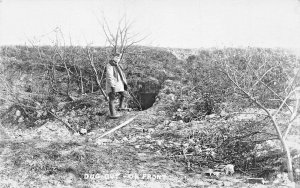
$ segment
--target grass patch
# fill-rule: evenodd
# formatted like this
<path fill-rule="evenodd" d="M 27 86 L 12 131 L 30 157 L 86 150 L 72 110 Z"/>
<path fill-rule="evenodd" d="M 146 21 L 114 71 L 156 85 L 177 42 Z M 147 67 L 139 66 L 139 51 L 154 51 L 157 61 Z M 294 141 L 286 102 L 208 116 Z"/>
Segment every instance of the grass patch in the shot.
<path fill-rule="evenodd" d="M 100 147 L 91 144 L 81 145 L 75 142 L 66 143 L 54 142 L 46 144 L 44 147 L 39 147 L 40 142 L 37 139 L 24 142 L 1 142 L 0 147 L 1 151 L 5 147 L 9 148 L 9 151 L 4 158 L 4 163 L 6 167 L 10 167 L 13 171 L 24 170 L 28 170 L 33 176 L 37 173 L 48 176 L 53 175 L 59 175 L 70 172 L 82 179 L 86 173 L 95 173 L 104 174 L 117 172 L 122 173 L 130 173 L 135 172 L 140 161 L 133 147 L 112 145 L 112 146 L 106 146 Z"/>

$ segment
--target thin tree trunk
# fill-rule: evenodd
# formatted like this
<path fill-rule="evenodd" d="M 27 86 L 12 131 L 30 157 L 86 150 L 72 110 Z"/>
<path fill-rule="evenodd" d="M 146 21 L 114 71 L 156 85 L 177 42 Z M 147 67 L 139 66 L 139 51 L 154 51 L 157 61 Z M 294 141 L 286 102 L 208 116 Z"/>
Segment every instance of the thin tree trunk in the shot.
<path fill-rule="evenodd" d="M 93 80 L 91 76 L 90 80 L 91 78 L 91 93 L 95 92 L 94 91 Z"/>
<path fill-rule="evenodd" d="M 96 77 L 96 81 L 100 89 L 100 90 L 106 101 L 108 101 L 108 98 L 106 94 L 101 86 L 101 83 L 99 79 L 98 73 L 94 64 L 93 59 L 93 58 L 90 53 L 89 49 L 87 50 L 89 61 L 94 71 L 95 77 Z"/>
<path fill-rule="evenodd" d="M 272 122 L 275 128 L 278 135 L 278 137 L 280 141 L 284 151 L 286 155 L 286 163 L 287 167 L 288 175 L 290 181 L 294 182 L 293 171 L 292 165 L 292 161 L 290 153 L 290 151 L 285 140 L 282 135 L 278 125 L 274 118 L 271 115 L 270 117 Z"/>
<path fill-rule="evenodd" d="M 235 82 L 233 78 L 227 73 L 226 75 L 237 88 L 241 91 L 252 101 L 256 104 L 267 113 L 268 116 L 271 120 L 272 124 L 276 131 L 278 139 L 280 140 L 282 147 L 286 155 L 286 162 L 288 173 L 288 177 L 290 181 L 294 182 L 293 172 L 292 165 L 292 161 L 290 153 L 290 151 L 279 127 L 274 117 L 275 117 L 277 113 L 276 112 L 273 116 L 270 112 L 265 106 L 258 101 L 242 88 L 241 88 L 237 82 Z M 284 100 L 283 103 L 285 102 Z"/>
<path fill-rule="evenodd" d="M 83 82 L 82 77 L 82 70 L 80 68 L 80 76 L 81 90 L 81 94 L 85 93 L 84 92 Z"/>
<path fill-rule="evenodd" d="M 64 66 L 67 72 L 68 77 L 67 88 L 67 94 L 69 97 L 70 80 L 70 75 L 69 70 L 66 63 L 64 59 L 63 60 Z"/>

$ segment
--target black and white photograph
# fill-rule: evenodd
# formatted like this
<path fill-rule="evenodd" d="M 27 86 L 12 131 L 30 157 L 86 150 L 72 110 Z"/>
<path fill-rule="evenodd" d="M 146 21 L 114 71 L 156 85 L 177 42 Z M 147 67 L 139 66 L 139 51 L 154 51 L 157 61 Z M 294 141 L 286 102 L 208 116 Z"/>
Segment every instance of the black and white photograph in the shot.
<path fill-rule="evenodd" d="M 0 188 L 300 188 L 300 0 L 0 0 Z"/>

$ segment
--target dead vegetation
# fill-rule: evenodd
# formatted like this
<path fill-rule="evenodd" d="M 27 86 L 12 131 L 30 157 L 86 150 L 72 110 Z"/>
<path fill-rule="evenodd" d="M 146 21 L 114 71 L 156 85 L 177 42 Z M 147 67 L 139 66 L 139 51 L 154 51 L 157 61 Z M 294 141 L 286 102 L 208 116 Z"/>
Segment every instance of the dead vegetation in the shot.
<path fill-rule="evenodd" d="M 244 179 L 251 176 L 264 178 L 268 180 L 276 180 L 276 175 L 287 170 L 284 160 L 284 153 L 278 145 L 276 132 L 270 128 L 270 122 L 261 111 L 250 111 L 248 107 L 256 108 L 251 102 L 239 97 L 239 93 L 227 79 L 216 70 L 216 57 L 220 60 L 227 54 L 231 63 L 236 63 L 244 60 L 241 54 L 254 53 L 257 63 L 266 58 L 291 63 L 295 61 L 294 56 L 262 49 L 251 49 L 243 50 L 235 49 L 203 51 L 189 58 L 185 61 L 176 59 L 171 53 L 157 49 L 134 47 L 123 57 L 126 62 L 128 80 L 132 93 L 138 101 L 143 101 L 140 94 L 155 91 L 155 100 L 152 108 L 142 111 L 123 112 L 121 120 L 108 120 L 106 99 L 100 95 L 98 82 L 89 75 L 95 73 L 84 53 L 84 49 L 73 47 L 63 47 L 65 58 L 52 59 L 52 64 L 45 69 L 32 64 L 43 60 L 35 57 L 37 48 L 20 47 L 16 48 L 5 48 L 2 55 L 6 57 L 1 74 L 8 84 L 9 88 L 2 88 L 1 96 L 8 108 L 3 108 L 1 118 L 6 135 L 11 138 L 0 141 L 1 159 L 3 163 L 0 172 L 1 178 L 13 180 L 2 185 L 13 187 L 13 182 L 26 187 L 43 185 L 54 186 L 73 186 L 78 185 L 94 187 L 112 185 L 118 187 L 117 181 L 129 186 L 141 186 L 141 181 L 136 185 L 127 176 L 116 181 L 112 179 L 105 181 L 91 181 L 84 178 L 84 174 L 107 174 L 120 173 L 124 175 L 133 173 L 142 174 L 164 174 L 177 183 L 172 187 L 179 186 L 223 185 L 229 187 L 246 185 Z M 100 70 L 106 58 L 106 49 L 89 48 L 89 52 L 93 53 L 95 70 Z M 103 138 L 98 137 L 136 115 L 139 115 L 133 121 Z M 291 149 L 294 169 L 299 168 L 299 151 Z M 280 121 L 278 125 L 281 129 L 286 126 L 286 110 L 278 113 Z M 38 47 L 45 57 L 53 52 L 50 48 Z M 266 103 L 268 109 L 279 107 L 277 103 Z M 20 78 L 20 74 L 25 75 L 23 81 L 17 84 L 13 83 Z M 297 134 L 297 127 L 294 123 L 290 133 Z M 241 117 L 242 113 L 252 114 L 251 118 Z M 71 134 L 66 125 L 70 125 L 76 134 Z M 279 80 L 279 86 L 285 83 L 283 75 Z M 68 56 L 69 49 L 73 53 L 83 55 Z M 278 74 L 272 74 L 268 79 L 276 79 Z M 129 103 L 133 107 L 138 107 L 130 98 Z M 29 75 L 34 70 L 42 74 Z M 233 177 L 231 168 L 227 164 L 234 165 Z M 269 95 L 262 95 L 261 101 L 266 99 Z M 159 180 L 156 181 L 163 184 L 167 181 Z M 229 178 L 237 178 L 238 182 L 233 181 Z M 72 64 L 72 58 L 79 58 Z M 233 51 L 241 55 L 232 55 Z M 101 76 L 99 80 L 106 80 Z M 270 182 L 268 186 L 275 186 Z M 98 76 L 104 72 L 99 71 Z"/>

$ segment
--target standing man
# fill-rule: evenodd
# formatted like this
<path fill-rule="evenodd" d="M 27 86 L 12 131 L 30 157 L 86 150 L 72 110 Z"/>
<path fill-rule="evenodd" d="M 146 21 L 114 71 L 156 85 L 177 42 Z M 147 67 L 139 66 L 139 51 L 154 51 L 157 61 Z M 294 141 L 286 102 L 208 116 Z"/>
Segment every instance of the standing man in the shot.
<path fill-rule="evenodd" d="M 114 105 L 114 101 L 117 93 L 118 95 L 119 93 L 119 109 L 121 110 L 125 109 L 124 107 L 124 103 L 125 91 L 127 91 L 127 83 L 125 75 L 118 63 L 120 62 L 121 58 L 121 54 L 116 53 L 112 56 L 114 57 L 108 61 L 106 68 L 107 72 L 106 73 L 106 90 L 108 94 L 109 98 L 109 104 L 110 118 L 115 119 L 119 117 L 121 117 L 120 116 L 116 114 L 115 106 Z"/>

